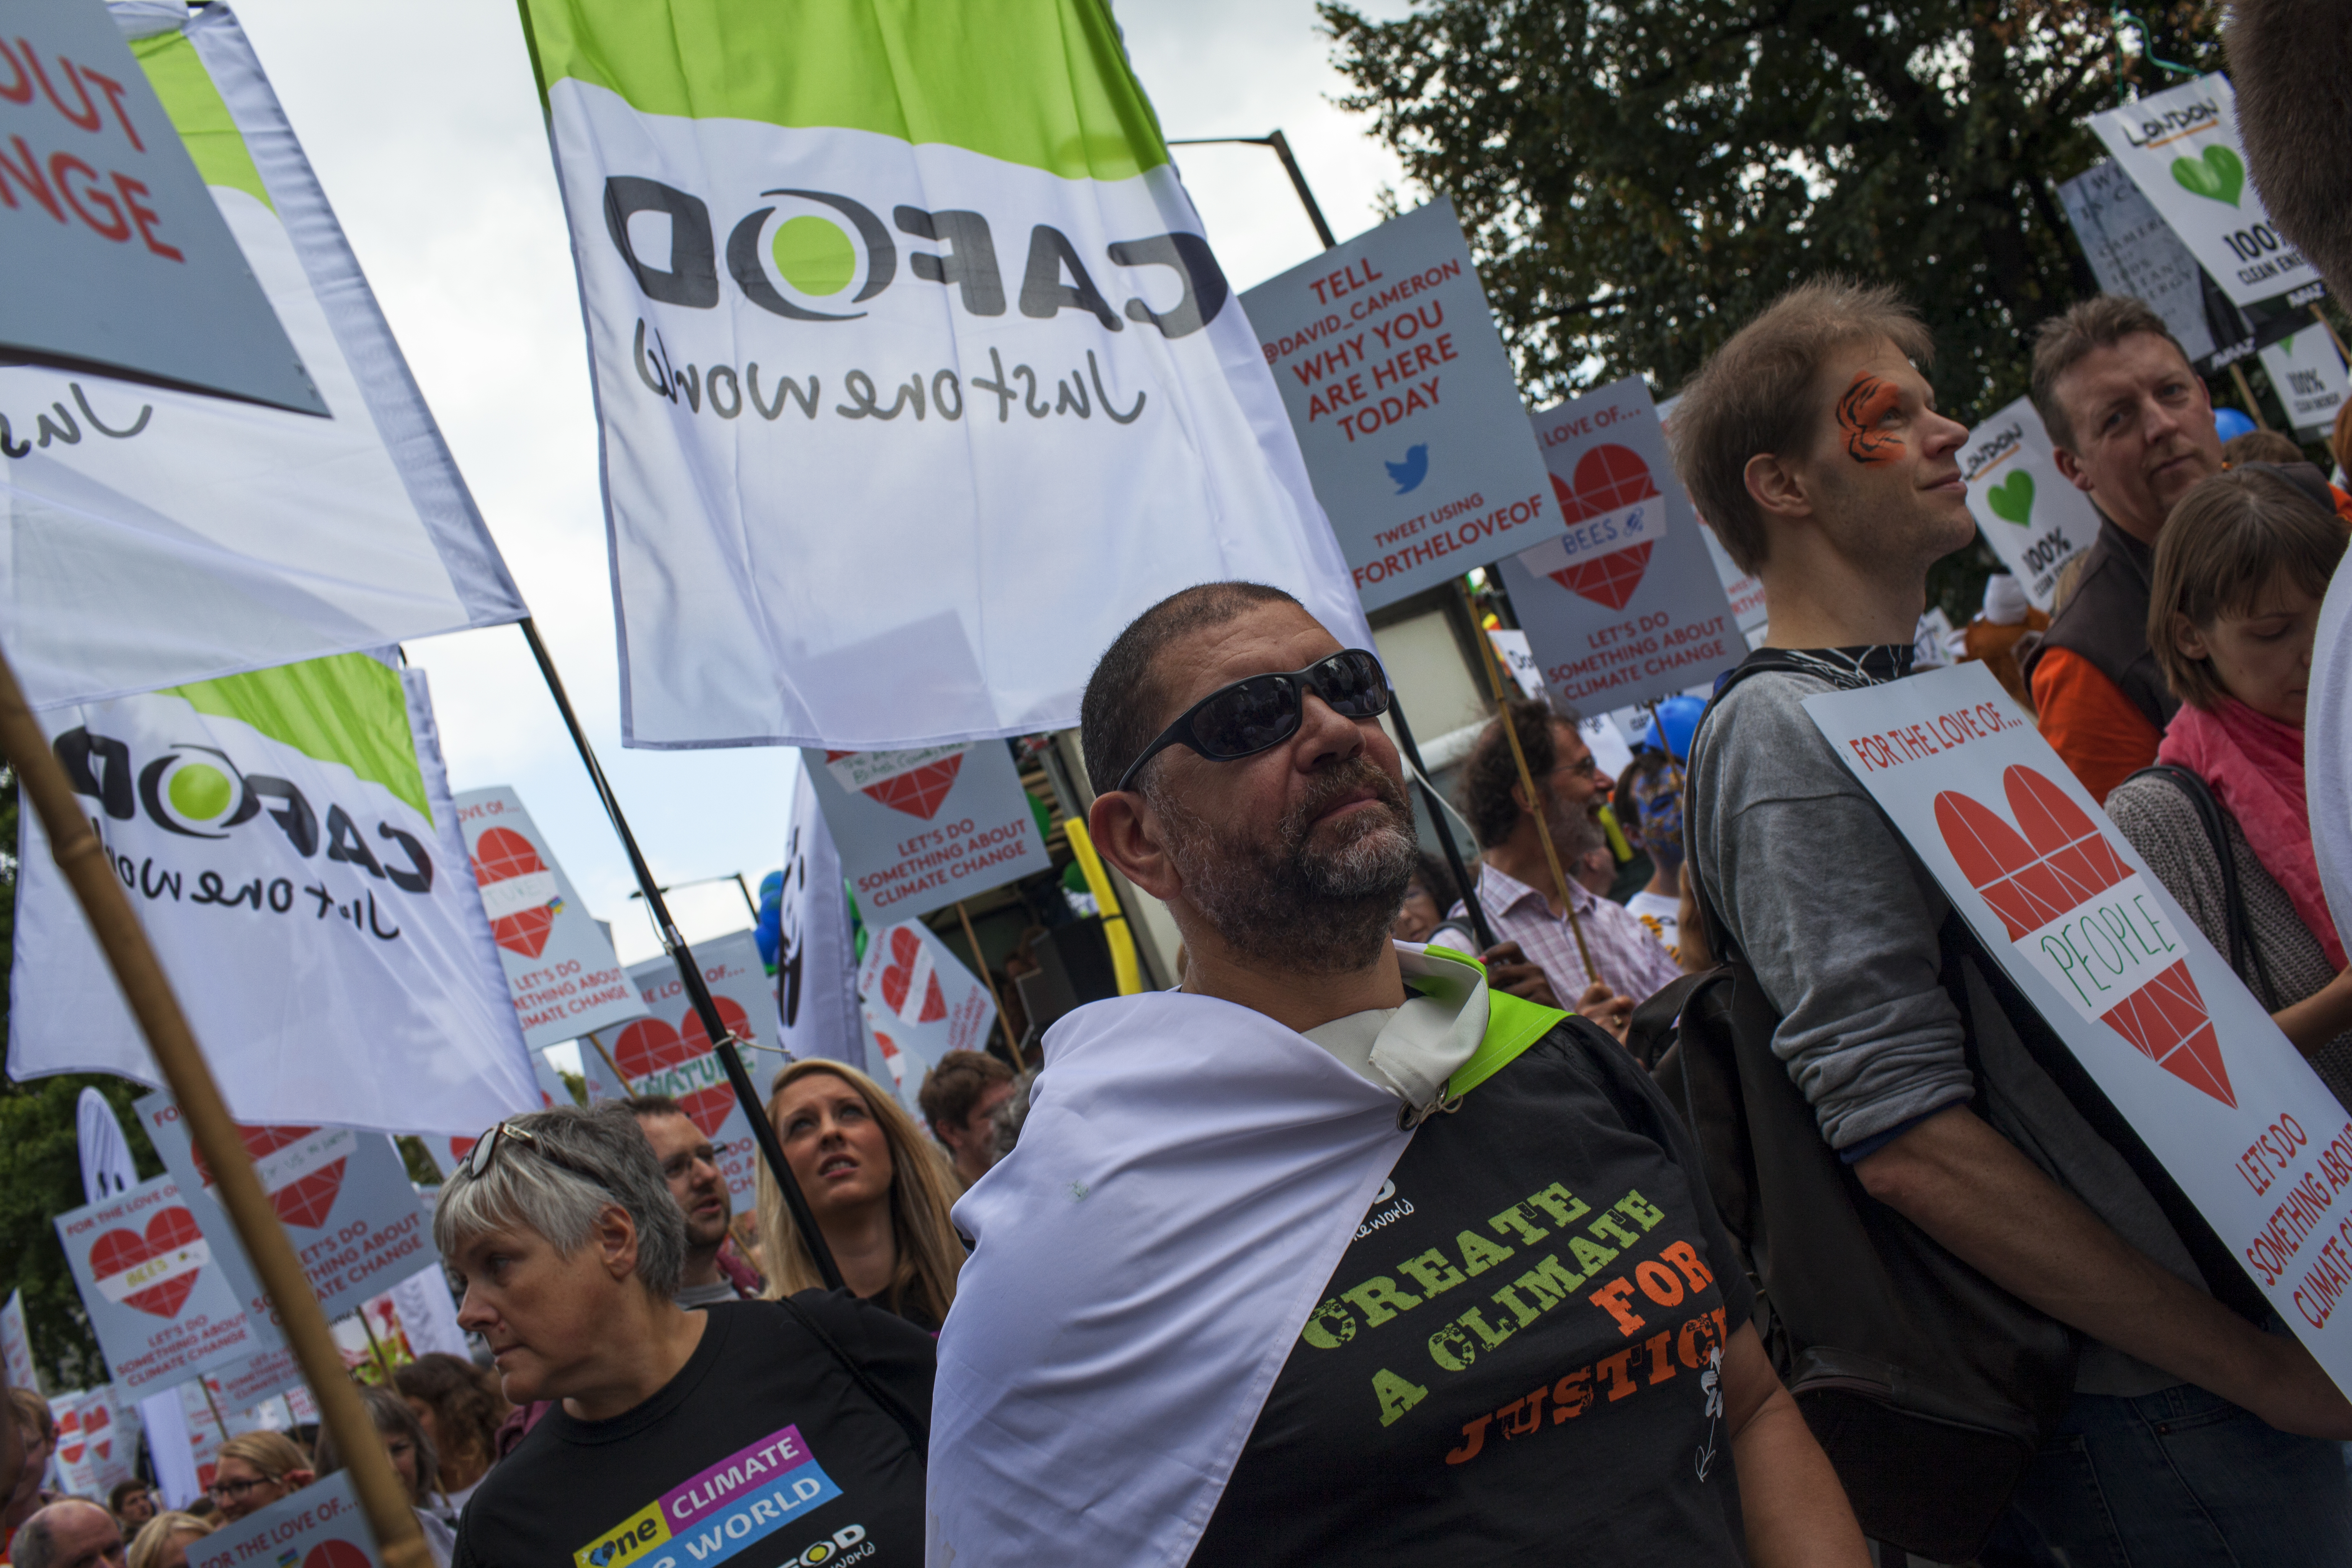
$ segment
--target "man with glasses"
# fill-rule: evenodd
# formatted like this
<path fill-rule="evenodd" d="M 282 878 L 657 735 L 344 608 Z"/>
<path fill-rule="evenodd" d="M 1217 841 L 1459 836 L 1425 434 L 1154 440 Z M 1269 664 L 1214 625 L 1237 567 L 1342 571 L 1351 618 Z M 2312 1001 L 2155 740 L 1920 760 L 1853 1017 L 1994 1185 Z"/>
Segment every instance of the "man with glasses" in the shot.
<path fill-rule="evenodd" d="M 746 1268 L 741 1279 L 724 1267 L 722 1256 L 730 1231 L 731 1200 L 717 1147 L 675 1100 L 666 1095 L 633 1096 L 625 1101 L 660 1162 L 662 1174 L 686 1221 L 687 1247 L 681 1283 L 675 1299 L 681 1308 L 691 1309 L 758 1296 L 757 1281 Z"/>
<path fill-rule="evenodd" d="M 1517 942 L 1530 960 L 1543 967 L 1557 995 L 1580 997 L 1579 1009 L 1620 1034 L 1633 1007 L 1677 978 L 1681 972 L 1663 944 L 1637 917 L 1577 879 L 1572 860 L 1600 833 L 1597 817 L 1616 784 L 1601 769 L 1575 727 L 1538 700 L 1517 699 L 1505 705 L 1542 802 L 1529 803 L 1500 715 L 1481 731 L 1464 763 L 1459 788 L 1464 809 L 1482 850 L 1475 891 L 1496 936 Z M 1568 904 L 1561 903 L 1537 825 L 1538 809 L 1569 879 Z M 1597 974 L 1590 971 L 1567 914 L 1572 908 Z"/>
<path fill-rule="evenodd" d="M 1173 916 L 1191 957 L 1182 989 L 1094 1002 L 1055 1024 L 1020 1142 L 954 1210 L 975 1246 L 942 1336 L 930 1481 L 930 1562 L 960 1568 L 1020 1563 L 1636 1561 L 1863 1565 L 1864 1548 L 1834 1478 L 1748 1322 L 1751 1298 L 1673 1113 L 1618 1044 L 1585 1022 L 1492 990 L 1476 963 L 1444 949 L 1395 945 L 1388 935 L 1418 857 L 1398 755 L 1380 723 L 1390 696 L 1376 657 L 1343 647 L 1287 594 L 1253 584 L 1206 584 L 1147 610 L 1102 656 L 1080 710 L 1097 848 Z"/>

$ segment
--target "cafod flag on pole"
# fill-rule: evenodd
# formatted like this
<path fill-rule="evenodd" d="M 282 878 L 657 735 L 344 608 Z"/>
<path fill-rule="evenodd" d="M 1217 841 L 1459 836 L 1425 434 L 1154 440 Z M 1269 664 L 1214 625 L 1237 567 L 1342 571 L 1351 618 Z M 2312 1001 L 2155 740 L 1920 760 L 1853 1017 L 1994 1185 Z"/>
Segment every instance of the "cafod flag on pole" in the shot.
<path fill-rule="evenodd" d="M 2352 1120 L 1982 664 L 1937 669 L 1900 682 L 1806 699 L 1807 711 L 1969 922 L 1979 942 L 2055 1032 L 2339 1387 L 2352 1387 Z"/>
<path fill-rule="evenodd" d="M 776 979 L 782 1047 L 793 1058 L 823 1057 L 859 1064 L 864 1055 L 856 975 L 856 966 L 842 863 L 816 797 L 812 771 L 803 764 L 797 778 L 784 857 L 779 913 L 780 952 Z"/>
<path fill-rule="evenodd" d="M 214 4 L 184 23 L 134 37 L 132 49 L 331 415 L 326 418 L 34 365 L 0 368 L 0 599 L 9 605 L 7 651 L 36 709 L 89 701 L 520 617 L 527 613 L 251 48 L 226 4 Z M 126 26 L 172 16 L 165 7 L 121 8 Z"/>
<path fill-rule="evenodd" d="M 2295 247 L 2278 234 L 2248 174 L 2236 120 L 2234 91 L 2226 76 L 2208 75 L 2092 116 L 2091 126 L 2120 166 L 2233 302 L 2242 308 L 2285 296 L 2298 305 L 2320 297 L 2321 277 Z"/>
<path fill-rule="evenodd" d="M 1033 806 L 1005 743 L 994 741 L 894 752 L 804 751 L 802 763 L 861 910 L 876 923 L 913 918 L 1051 866 Z"/>
<path fill-rule="evenodd" d="M 1517 385 L 1451 200 L 1443 196 L 1251 289 L 1244 298 L 1320 496 L 1328 506 L 1362 603 L 1373 609 L 1559 533 L 1563 525 L 1536 451 L 1524 437 Z"/>
<path fill-rule="evenodd" d="M 1980 533 L 2025 589 L 2032 604 L 2046 612 L 2053 607 L 2057 574 L 2065 563 L 2089 549 L 2098 532 L 2101 518 L 2086 495 L 2059 470 L 2048 434 L 2030 398 L 2021 397 L 1969 433 L 1959 454 L 1968 503 Z"/>
<path fill-rule="evenodd" d="M 1567 530 L 1500 562 L 1501 574 L 1547 688 L 1573 712 L 1594 713 L 1659 699 L 1704 682 L 1738 663 L 1748 652 L 1693 508 L 1676 478 L 1646 384 L 1636 376 L 1532 416 L 1533 431 Z"/>
<path fill-rule="evenodd" d="M 843 0 L 526 0 L 523 8 L 572 234 L 601 422 L 627 744 L 662 748 L 768 742 L 881 751 L 1070 726 L 1087 670 L 1130 618 L 1173 590 L 1206 579 L 1249 577 L 1287 588 L 1348 643 L 1369 636 L 1251 327 L 1231 296 L 1102 0 L 988 0 L 925 8 Z"/>
<path fill-rule="evenodd" d="M 512 788 L 498 785 L 453 797 L 484 906 L 526 1042 L 534 1051 L 638 1017 L 643 1010 L 604 931 L 589 914 L 548 844 Z"/>
<path fill-rule="evenodd" d="M 235 1117 L 250 1124 L 329 1123 L 385 1131 L 470 1133 L 538 1101 L 530 1068 L 450 801 L 422 671 L 397 672 L 364 654 L 350 654 L 124 699 L 56 710 L 40 716 L 53 745 L 186 1011 Z M 152 1085 L 162 1080 L 32 813 L 25 813 L 9 1025 L 11 1076 L 107 1070 Z"/>

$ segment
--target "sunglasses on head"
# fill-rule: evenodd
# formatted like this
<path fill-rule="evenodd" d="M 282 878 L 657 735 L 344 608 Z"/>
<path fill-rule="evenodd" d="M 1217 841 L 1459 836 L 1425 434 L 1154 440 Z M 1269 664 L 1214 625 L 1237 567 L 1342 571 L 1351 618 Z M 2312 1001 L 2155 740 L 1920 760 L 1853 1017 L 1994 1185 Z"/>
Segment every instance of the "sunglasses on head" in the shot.
<path fill-rule="evenodd" d="M 1180 744 L 1212 761 L 1237 760 L 1276 746 L 1295 734 L 1302 723 L 1306 693 L 1310 689 L 1339 715 L 1352 720 L 1375 718 L 1388 710 L 1391 695 L 1381 663 L 1373 653 L 1348 648 L 1297 671 L 1254 676 L 1214 690 L 1170 724 L 1124 771 L 1116 788 L 1129 791 L 1144 766 L 1162 751 Z"/>
<path fill-rule="evenodd" d="M 529 1130 L 510 1121 L 501 1121 L 485 1132 L 467 1152 L 461 1168 L 469 1181 L 481 1181 L 489 1173 L 505 1145 L 509 1142 L 528 1148 L 552 1164 L 609 1191 L 609 1185 L 603 1178 L 554 1151 Z"/>

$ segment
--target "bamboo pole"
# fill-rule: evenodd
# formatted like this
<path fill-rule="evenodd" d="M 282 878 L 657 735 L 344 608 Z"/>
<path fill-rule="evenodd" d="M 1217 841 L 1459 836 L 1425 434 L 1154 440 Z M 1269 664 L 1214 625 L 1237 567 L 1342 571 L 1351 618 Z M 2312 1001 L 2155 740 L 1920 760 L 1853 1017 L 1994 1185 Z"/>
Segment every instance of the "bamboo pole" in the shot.
<path fill-rule="evenodd" d="M 964 903 L 958 900 L 955 907 L 975 965 L 994 1005 L 997 1017 L 1007 1045 L 1008 1058 L 1016 1075 L 1023 1069 L 1019 1042 L 1013 1036 L 1009 1016 L 978 942 Z"/>
<path fill-rule="evenodd" d="M 1478 623 L 1474 605 L 1472 618 L 1474 632 L 1496 706 L 1497 715 L 1515 761 L 1545 857 L 1587 976 L 1587 985 L 1601 980 L 1576 910 L 1569 884 L 1550 835 L 1544 805 L 1547 795 L 1537 788 L 1509 711 L 1504 677 L 1484 628 Z"/>
<path fill-rule="evenodd" d="M 26 700 L 5 655 L 0 653 L 0 750 L 14 766 L 49 839 L 55 862 L 72 888 L 189 1129 L 193 1142 L 215 1174 L 215 1191 L 269 1300 L 336 1446 L 346 1458 L 360 1501 L 387 1568 L 431 1568 L 431 1558 L 390 1458 L 345 1369 L 321 1308 L 261 1185 L 189 1023 L 129 900 Z"/>
<path fill-rule="evenodd" d="M 2346 361 L 2348 366 L 2352 366 L 2352 352 L 2347 351 L 2344 341 L 2326 314 L 2321 306 L 2315 302 L 2309 308 L 2311 313 L 2326 331 L 2342 360 Z"/>
<path fill-rule="evenodd" d="M 2268 430 L 2269 426 L 2241 363 L 2234 363 L 2229 367 L 2236 386 L 2246 405 L 2246 410 L 2253 419 L 2258 429 Z"/>

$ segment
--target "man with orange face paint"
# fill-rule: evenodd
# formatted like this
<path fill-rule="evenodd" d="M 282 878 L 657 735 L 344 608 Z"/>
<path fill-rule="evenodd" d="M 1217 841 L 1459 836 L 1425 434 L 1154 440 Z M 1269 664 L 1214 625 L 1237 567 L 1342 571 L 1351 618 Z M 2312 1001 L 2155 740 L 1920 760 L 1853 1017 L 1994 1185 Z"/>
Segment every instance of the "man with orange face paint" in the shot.
<path fill-rule="evenodd" d="M 1994 1489 L 1980 1517 L 1997 1521 L 1985 1559 L 2021 1563 L 2352 1562 L 2352 1491 L 2335 1442 L 2352 1435 L 2352 1408 L 2295 1341 L 2220 1305 L 2169 1211 L 2024 1047 L 2032 1016 L 2010 1016 L 1971 949 L 1942 942 L 1946 900 L 1801 706 L 1806 697 L 1906 677 L 1929 565 L 1973 535 L 1957 456 L 1966 431 L 1935 406 L 1928 334 L 1892 292 L 1829 280 L 1794 289 L 1727 342 L 1684 394 L 1673 429 L 1681 477 L 1737 563 L 1763 582 L 1770 639 L 1721 686 L 1694 739 L 1685 805 L 1691 872 L 1718 952 L 1769 1003 L 1770 1048 L 1807 1100 L 1822 1139 L 1852 1174 L 1839 1188 L 1878 1237 L 1907 1226 L 2010 1295 L 2017 1361 L 2044 1344 L 2027 1401 L 2058 1413 L 2002 1511 Z M 1890 1446 L 1846 1478 L 1850 1488 L 1932 1496 L 1967 1487 L 1968 1476 Z M 1792 1318 L 1785 1326 L 1799 1350 L 1829 1342 Z M 2073 1330 L 2078 1351 L 2068 1380 L 2064 1341 L 2048 1320 Z M 1954 1291 L 1947 1314 L 1988 1313 Z"/>

